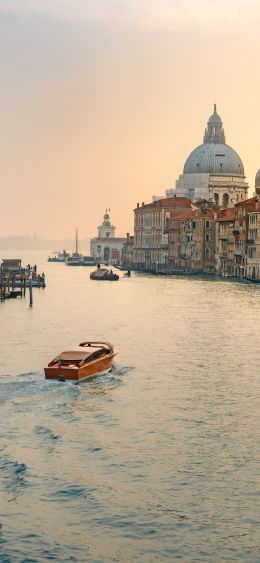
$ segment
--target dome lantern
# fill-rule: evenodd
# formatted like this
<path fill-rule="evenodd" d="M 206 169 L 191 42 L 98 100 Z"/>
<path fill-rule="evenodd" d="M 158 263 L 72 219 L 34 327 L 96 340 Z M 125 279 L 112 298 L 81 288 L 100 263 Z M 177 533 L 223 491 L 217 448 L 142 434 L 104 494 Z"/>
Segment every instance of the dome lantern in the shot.
<path fill-rule="evenodd" d="M 206 130 L 205 131 L 203 142 L 206 143 L 225 144 L 225 135 L 221 118 L 220 117 L 217 113 L 216 103 L 215 105 L 214 103 L 214 111 L 212 115 L 210 117 L 208 121 Z"/>

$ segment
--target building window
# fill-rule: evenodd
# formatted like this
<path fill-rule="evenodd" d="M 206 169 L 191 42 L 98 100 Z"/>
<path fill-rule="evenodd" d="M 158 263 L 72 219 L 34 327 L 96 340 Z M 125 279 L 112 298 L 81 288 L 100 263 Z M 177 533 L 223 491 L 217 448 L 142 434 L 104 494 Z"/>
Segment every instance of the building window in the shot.
<path fill-rule="evenodd" d="M 208 243 L 209 242 L 210 238 L 209 234 L 206 234 L 205 239 Z"/>
<path fill-rule="evenodd" d="M 210 228 L 210 222 L 211 221 L 207 220 L 205 222 L 205 228 L 208 229 Z"/>
<path fill-rule="evenodd" d="M 205 252 L 205 257 L 207 261 L 210 257 L 210 252 L 208 247 L 206 247 Z"/>
<path fill-rule="evenodd" d="M 224 208 L 228 207 L 229 201 L 229 195 L 226 193 L 224 193 L 223 198 L 223 207 L 226 207 Z"/>
<path fill-rule="evenodd" d="M 110 232 L 106 232 L 106 238 L 109 238 L 110 236 Z"/>

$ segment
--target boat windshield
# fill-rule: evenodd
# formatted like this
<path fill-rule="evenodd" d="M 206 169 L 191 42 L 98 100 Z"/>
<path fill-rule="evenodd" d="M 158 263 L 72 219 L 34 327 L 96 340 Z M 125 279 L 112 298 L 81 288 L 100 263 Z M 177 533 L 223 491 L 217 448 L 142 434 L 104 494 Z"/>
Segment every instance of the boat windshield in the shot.
<path fill-rule="evenodd" d="M 65 351 L 60 354 L 56 357 L 54 359 L 52 363 L 55 364 L 59 363 L 60 364 L 64 364 L 73 363 L 75 366 L 83 361 L 88 362 L 97 358 L 106 353 L 106 350 L 103 348 L 90 346 L 88 352 L 88 348 L 79 347 L 76 349 L 69 351 Z"/>

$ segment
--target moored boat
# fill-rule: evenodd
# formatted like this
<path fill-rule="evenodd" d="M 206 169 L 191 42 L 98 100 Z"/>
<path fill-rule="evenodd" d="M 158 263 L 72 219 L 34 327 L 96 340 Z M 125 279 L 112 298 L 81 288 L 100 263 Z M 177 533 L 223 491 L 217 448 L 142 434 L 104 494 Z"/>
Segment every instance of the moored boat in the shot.
<path fill-rule="evenodd" d="M 65 264 L 69 266 L 80 266 L 81 264 L 81 260 L 82 258 L 80 254 L 76 252 L 74 252 L 65 259 Z"/>
<path fill-rule="evenodd" d="M 82 256 L 81 266 L 95 266 L 96 264 L 95 258 L 92 256 Z"/>
<path fill-rule="evenodd" d="M 102 280 L 117 281 L 119 278 L 119 276 L 112 271 L 105 268 L 98 267 L 97 270 L 96 270 L 90 274 L 90 279 L 95 280 Z"/>
<path fill-rule="evenodd" d="M 117 352 L 114 349 L 113 345 L 107 342 L 98 342 L 86 341 L 67 351 L 62 352 L 52 360 L 44 370 L 46 379 L 64 381 L 72 381 L 73 383 L 77 383 L 86 379 L 97 375 L 101 375 L 107 372 L 111 369 L 113 360 Z"/>
<path fill-rule="evenodd" d="M 48 262 L 53 262 L 64 263 L 66 259 L 69 255 L 66 251 L 67 250 L 63 250 L 63 252 L 58 252 L 54 253 L 55 255 L 51 257 L 50 255 L 48 258 Z"/>
<path fill-rule="evenodd" d="M 75 252 L 74 252 L 70 255 L 67 256 L 65 260 L 65 264 L 68 266 L 80 266 L 82 262 L 82 254 L 79 253 L 78 231 L 78 230 L 79 229 L 76 229 L 75 244 Z"/>

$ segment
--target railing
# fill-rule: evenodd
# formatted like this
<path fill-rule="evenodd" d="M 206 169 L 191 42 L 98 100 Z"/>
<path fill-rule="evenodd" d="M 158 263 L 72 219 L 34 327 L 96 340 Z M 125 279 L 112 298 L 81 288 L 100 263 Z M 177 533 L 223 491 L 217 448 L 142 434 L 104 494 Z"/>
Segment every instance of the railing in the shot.
<path fill-rule="evenodd" d="M 228 237 L 223 235 L 219 235 L 219 237 L 218 237 L 220 241 L 228 241 Z"/>

